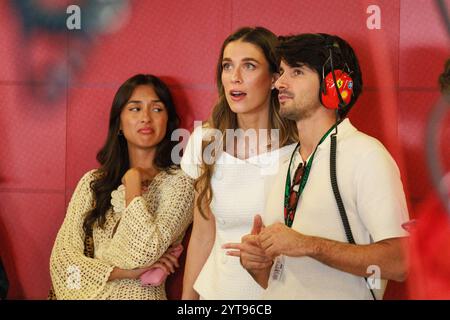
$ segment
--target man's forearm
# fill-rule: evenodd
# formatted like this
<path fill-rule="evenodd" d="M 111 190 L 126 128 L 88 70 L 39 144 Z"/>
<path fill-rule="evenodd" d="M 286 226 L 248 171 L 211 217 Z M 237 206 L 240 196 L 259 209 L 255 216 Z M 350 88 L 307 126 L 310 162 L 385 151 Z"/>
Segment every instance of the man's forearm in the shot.
<path fill-rule="evenodd" d="M 407 267 L 405 255 L 405 239 L 401 238 L 394 238 L 367 245 L 357 245 L 339 242 L 317 237 L 307 237 L 312 249 L 309 256 L 333 268 L 356 275 L 366 277 L 371 274 L 368 271 L 368 267 L 372 265 L 379 266 L 381 273 L 381 278 L 390 280 L 401 281 L 405 281 Z"/>

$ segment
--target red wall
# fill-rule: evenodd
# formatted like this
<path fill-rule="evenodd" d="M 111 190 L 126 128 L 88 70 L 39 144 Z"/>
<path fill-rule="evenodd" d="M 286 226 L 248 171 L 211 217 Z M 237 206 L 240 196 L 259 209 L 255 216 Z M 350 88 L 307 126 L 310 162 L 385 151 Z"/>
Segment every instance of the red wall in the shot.
<path fill-rule="evenodd" d="M 194 121 L 207 118 L 215 98 L 214 71 L 221 44 L 225 37 L 236 28 L 247 25 L 263 25 L 278 34 L 317 32 L 337 34 L 350 42 L 359 56 L 364 78 L 365 90 L 350 117 L 360 129 L 380 139 L 395 157 L 401 169 L 412 216 L 416 206 L 425 198 L 431 186 L 424 155 L 424 132 L 427 116 L 439 96 L 437 79 L 449 54 L 449 42 L 434 2 L 413 0 L 353 1 L 304 0 L 300 1 L 276 0 L 195 0 L 128 1 L 128 8 L 115 21 L 120 23 L 108 33 L 98 34 L 86 45 L 72 31 L 59 35 L 37 30 L 25 36 L 16 9 L 7 1 L 0 1 L 0 138 L 0 252 L 10 280 L 9 298 L 44 299 L 50 283 L 48 264 L 52 245 L 65 213 L 66 206 L 76 184 L 84 172 L 96 166 L 95 155 L 106 135 L 108 115 L 113 96 L 119 85 L 130 76 L 139 72 L 156 74 L 168 81 L 175 96 L 184 127 L 192 128 Z M 56 90 L 60 94 L 52 101 L 43 98 L 51 80 L 51 68 L 63 69 L 69 65 L 71 83 Z M 381 30 L 369 30 L 366 25 L 368 6 L 374 4 L 381 8 Z M 387 298 L 406 298 L 403 286 L 395 285 L 388 289 Z M 181 275 L 170 284 L 172 297 L 178 296 Z M 449 141 L 448 118 L 446 128 L 441 133 L 441 141 Z M 448 168 L 449 150 L 441 148 Z M 74 68 L 75 57 L 81 58 L 80 67 Z M 50 6 L 58 1 L 41 1 Z"/>

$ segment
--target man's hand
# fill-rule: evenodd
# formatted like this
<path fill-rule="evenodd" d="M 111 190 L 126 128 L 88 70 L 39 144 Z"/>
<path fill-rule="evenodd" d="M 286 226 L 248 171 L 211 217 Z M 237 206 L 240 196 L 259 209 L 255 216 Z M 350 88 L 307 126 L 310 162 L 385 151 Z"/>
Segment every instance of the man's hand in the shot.
<path fill-rule="evenodd" d="M 310 255 L 313 251 L 314 247 L 312 245 L 312 238 L 295 231 L 288 227 L 282 223 L 275 223 L 263 229 L 259 235 L 259 240 L 261 244 L 261 248 L 265 251 L 266 254 L 273 258 L 281 255 L 301 257 Z"/>
<path fill-rule="evenodd" d="M 266 288 L 269 274 L 270 274 L 270 270 L 274 260 L 264 252 L 259 241 L 259 235 L 264 228 L 261 217 L 260 215 L 255 215 L 251 233 L 241 238 L 241 243 L 228 243 L 222 246 L 225 249 L 234 249 L 234 251 L 227 251 L 227 254 L 231 256 L 239 257 L 241 265 L 243 266 L 262 287 Z"/>

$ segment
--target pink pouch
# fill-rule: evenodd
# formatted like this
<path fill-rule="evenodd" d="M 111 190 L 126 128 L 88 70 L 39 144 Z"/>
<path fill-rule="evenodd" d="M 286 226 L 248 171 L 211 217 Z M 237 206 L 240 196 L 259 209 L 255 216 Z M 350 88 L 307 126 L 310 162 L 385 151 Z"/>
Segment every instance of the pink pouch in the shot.
<path fill-rule="evenodd" d="M 141 284 L 143 285 L 158 286 L 160 285 L 164 282 L 168 275 L 166 274 L 164 270 L 159 267 L 154 267 L 144 273 L 140 276 Z M 175 247 L 175 250 L 171 253 L 178 258 L 181 254 L 183 250 L 183 246 L 180 244 Z"/>

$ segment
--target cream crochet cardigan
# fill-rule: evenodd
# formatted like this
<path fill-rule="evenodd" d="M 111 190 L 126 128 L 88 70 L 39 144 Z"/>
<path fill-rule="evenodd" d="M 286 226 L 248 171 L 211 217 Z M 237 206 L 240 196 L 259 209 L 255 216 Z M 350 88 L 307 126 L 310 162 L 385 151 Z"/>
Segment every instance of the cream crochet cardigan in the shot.
<path fill-rule="evenodd" d="M 192 215 L 194 192 L 192 180 L 180 170 L 173 170 L 169 173 L 162 171 L 155 177 L 144 194 L 135 198 L 125 208 L 125 190 L 123 184 L 112 193 L 112 207 L 107 213 L 104 229 L 95 226 L 93 232 L 94 244 L 94 259 L 83 256 L 85 233 L 82 227 L 85 215 L 92 209 L 93 197 L 90 184 L 95 178 L 96 169 L 85 174 L 78 184 L 69 204 L 66 216 L 57 236 L 50 258 L 50 274 L 57 299 L 166 299 L 164 284 L 157 287 L 141 286 L 140 281 L 128 279 L 108 281 L 109 276 L 114 267 L 132 269 L 151 265 L 158 260 L 171 244 L 181 240 L 187 227 L 192 221 Z"/>

